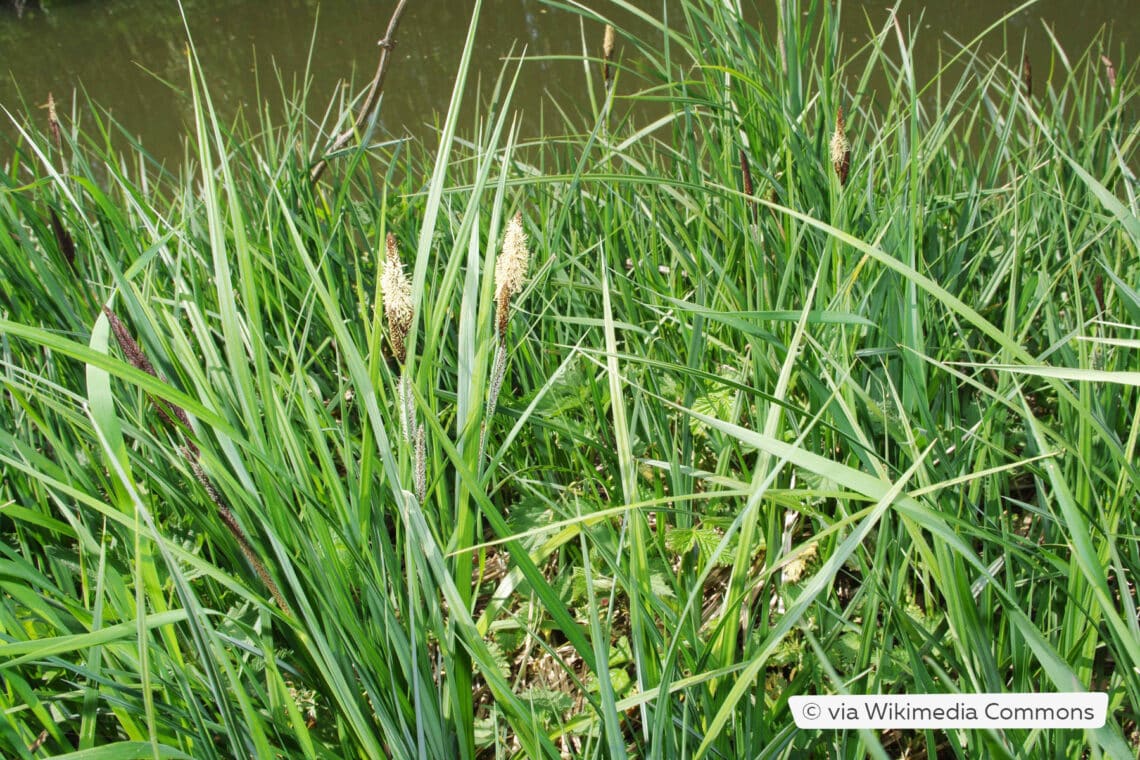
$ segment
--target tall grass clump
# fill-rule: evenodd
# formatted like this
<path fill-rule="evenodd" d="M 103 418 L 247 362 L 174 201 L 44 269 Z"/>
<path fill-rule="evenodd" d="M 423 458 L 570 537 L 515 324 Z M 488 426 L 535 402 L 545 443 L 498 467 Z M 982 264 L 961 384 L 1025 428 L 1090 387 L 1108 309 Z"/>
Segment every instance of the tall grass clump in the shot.
<path fill-rule="evenodd" d="M 1055 49 L 1032 83 L 1020 49 L 988 59 L 976 40 L 949 48 L 937 72 L 915 73 L 915 47 L 936 44 L 888 14 L 865 46 L 843 50 L 832 3 L 781 3 L 776 28 L 760 28 L 731 3 L 684 0 L 669 19 L 620 0 L 595 8 L 550 4 L 582 25 L 585 107 L 555 101 L 558 119 L 531 141 L 508 105 L 524 58 L 509 58 L 472 115 L 461 110 L 482 11 L 477 2 L 449 107 L 429 145 L 376 135 L 376 116 L 348 101 L 314 124 L 299 95 L 279 123 L 221 122 L 192 54 L 187 67 L 193 125 L 178 175 L 161 170 L 138 145 L 125 158 L 107 147 L 123 139 L 92 108 L 21 126 L 0 172 L 0 533 L 0 747 L 6 757 L 741 757 L 1129 757 L 1140 751 L 1139 475 L 1140 223 L 1135 194 L 1137 84 L 1127 56 L 1100 37 L 1085 51 Z M 789 695 L 1107 691 L 1108 723 L 1091 730 L 815 731 L 795 728 Z M 625 31 L 633 17 L 656 31 L 638 39 Z"/>

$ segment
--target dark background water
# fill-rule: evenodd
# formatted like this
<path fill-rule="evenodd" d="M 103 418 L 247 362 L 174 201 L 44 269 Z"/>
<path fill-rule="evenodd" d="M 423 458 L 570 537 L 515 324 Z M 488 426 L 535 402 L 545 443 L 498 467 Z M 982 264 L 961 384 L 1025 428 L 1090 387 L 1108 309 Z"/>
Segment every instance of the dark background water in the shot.
<path fill-rule="evenodd" d="M 17 114 L 36 109 L 51 91 L 65 114 L 89 96 L 157 156 L 176 162 L 189 116 L 186 34 L 176 0 L 26 0 L 23 13 L 17 13 L 15 0 L 0 0 L 0 105 Z M 343 79 L 353 76 L 361 87 L 373 74 L 378 54 L 377 45 L 396 0 L 183 0 L 189 28 L 199 51 L 212 96 L 222 115 L 232 116 L 240 106 L 280 108 L 278 71 L 289 89 L 311 75 L 310 113 L 319 118 Z M 413 0 L 397 34 L 399 44 L 385 91 L 381 127 L 389 133 L 432 134 L 435 114 L 446 110 L 473 3 L 468 0 Z M 994 55 L 1025 42 L 1034 61 L 1034 81 L 1044 83 L 1055 60 L 1047 30 L 1051 30 L 1072 60 L 1084 55 L 1098 30 L 1109 27 L 1110 54 L 1121 67 L 1120 49 L 1133 50 L 1140 41 L 1140 0 L 1044 0 L 1015 15 L 1003 30 L 988 37 L 986 49 Z M 491 85 L 511 47 L 530 56 L 581 56 L 582 40 L 578 17 L 535 0 L 486 0 L 479 23 L 477 62 L 468 87 Z M 1004 0 L 902 0 L 900 11 L 924 41 L 916 47 L 916 68 L 932 73 L 940 52 L 956 49 L 950 38 L 966 41 L 1021 3 Z M 556 116 L 551 102 L 584 105 L 586 86 L 582 62 L 533 60 L 524 65 L 514 105 L 524 114 L 524 133 L 539 134 L 543 120 Z M 888 18 L 889 3 L 843 3 L 843 46 L 852 52 Z M 774 23 L 775 1 L 743 0 L 760 23 Z M 640 4 L 657 17 L 666 11 L 680 23 L 676 0 L 657 0 Z M 586 0 L 586 5 L 617 16 L 639 35 L 647 31 L 602 0 Z M 601 29 L 588 23 L 585 32 L 590 53 L 599 54 Z M 0 113 L 0 135 L 11 137 L 15 131 L 6 115 Z"/>

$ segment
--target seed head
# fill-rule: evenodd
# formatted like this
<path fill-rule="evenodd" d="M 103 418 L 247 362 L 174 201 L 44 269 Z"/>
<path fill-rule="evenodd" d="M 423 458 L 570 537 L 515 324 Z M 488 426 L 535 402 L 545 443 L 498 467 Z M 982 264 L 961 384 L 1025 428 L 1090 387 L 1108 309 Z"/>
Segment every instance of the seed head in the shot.
<path fill-rule="evenodd" d="M 757 209 L 755 201 L 753 199 L 754 193 L 754 189 L 750 166 L 745 150 L 742 148 L 739 149 L 739 158 L 742 176 L 743 191 L 747 199 L 748 206 L 751 214 L 753 223 L 757 222 Z"/>
<path fill-rule="evenodd" d="M 393 234 L 389 233 L 386 240 L 386 258 L 383 268 L 380 284 L 382 298 L 389 329 L 389 335 L 394 354 L 399 362 L 403 363 L 405 359 L 405 338 L 412 320 L 413 306 L 411 295 L 411 284 L 404 271 L 399 256 L 396 239 Z"/>
<path fill-rule="evenodd" d="M 497 324 L 499 335 L 504 336 L 509 317 L 510 301 L 513 296 L 518 293 L 525 279 L 529 263 L 529 252 L 527 248 L 527 238 L 522 225 L 522 216 L 520 211 L 512 219 L 507 227 L 501 252 L 496 262 L 495 275 L 495 285 L 497 309 Z"/>
<path fill-rule="evenodd" d="M 850 144 L 845 133 L 845 122 L 842 107 L 838 107 L 835 130 L 830 141 L 830 156 L 833 167 L 839 179 L 841 186 L 845 185 L 847 180 L 850 166 Z"/>
<path fill-rule="evenodd" d="M 612 25 L 607 24 L 605 27 L 603 41 L 603 78 L 607 87 L 611 84 L 613 76 L 611 65 L 613 58 L 615 43 L 615 31 Z"/>
<path fill-rule="evenodd" d="M 1101 61 L 1105 67 L 1105 68 L 1110 91 L 1116 89 L 1116 71 L 1112 60 L 1105 55 L 1101 55 Z"/>
<path fill-rule="evenodd" d="M 415 462 L 414 485 L 418 502 L 422 505 L 426 498 L 426 458 L 425 429 L 422 424 L 416 427 L 415 442 Z"/>
<path fill-rule="evenodd" d="M 108 320 L 115 337 L 128 362 L 138 369 L 165 382 L 165 378 L 159 375 L 151 363 L 142 352 L 141 348 L 131 335 L 127 328 L 114 312 L 107 306 L 103 306 L 103 312 Z M 190 419 L 181 407 L 151 396 L 150 397 L 160 418 L 174 430 L 182 428 L 183 432 L 191 431 Z M 197 448 L 191 442 L 188 446 L 197 454 Z"/>
<path fill-rule="evenodd" d="M 56 105 L 52 94 L 49 91 L 47 103 L 45 105 L 48 111 L 48 117 L 49 129 L 54 143 L 58 151 L 62 151 L 62 141 L 60 124 L 56 109 Z"/>

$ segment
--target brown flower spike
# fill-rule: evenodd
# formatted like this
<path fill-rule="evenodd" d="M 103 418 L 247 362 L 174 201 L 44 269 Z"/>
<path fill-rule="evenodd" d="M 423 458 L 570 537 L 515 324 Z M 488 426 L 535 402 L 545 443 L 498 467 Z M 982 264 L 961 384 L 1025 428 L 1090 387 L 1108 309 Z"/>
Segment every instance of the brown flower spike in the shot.
<path fill-rule="evenodd" d="M 754 187 L 748 159 L 744 149 L 740 147 L 739 152 L 739 158 L 742 177 L 743 191 L 746 197 L 753 224 L 757 223 L 757 210 L 755 201 L 753 200 L 754 194 Z"/>
<path fill-rule="evenodd" d="M 850 144 L 845 133 L 845 121 L 842 107 L 840 106 L 837 111 L 835 129 L 830 142 L 830 158 L 835 172 L 838 177 L 841 187 L 846 185 L 850 167 Z"/>
<path fill-rule="evenodd" d="M 62 152 L 62 140 L 60 124 L 53 95 L 49 91 L 47 103 L 45 105 L 48 111 L 48 118 L 49 128 L 52 138 L 57 150 Z"/>
<path fill-rule="evenodd" d="M 404 271 L 399 255 L 396 239 L 392 233 L 388 233 L 386 240 L 386 258 L 383 268 L 380 284 L 381 293 L 389 330 L 389 336 L 395 358 L 402 364 L 406 357 L 405 339 L 413 317 L 413 304 L 411 296 L 411 284 Z"/>

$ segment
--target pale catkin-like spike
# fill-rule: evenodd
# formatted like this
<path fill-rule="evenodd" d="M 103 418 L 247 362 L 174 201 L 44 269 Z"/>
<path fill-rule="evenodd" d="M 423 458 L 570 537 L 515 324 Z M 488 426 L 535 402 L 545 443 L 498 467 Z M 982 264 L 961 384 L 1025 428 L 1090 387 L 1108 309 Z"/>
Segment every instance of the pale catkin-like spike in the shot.
<path fill-rule="evenodd" d="M 388 233 L 386 240 L 386 256 L 380 283 L 382 298 L 389 330 L 389 339 L 396 359 L 402 364 L 406 357 L 405 338 L 412 321 L 413 309 L 411 283 L 404 271 L 399 255 L 396 239 L 392 233 Z"/>
<path fill-rule="evenodd" d="M 35 741 L 26 748 L 29 753 L 35 753 L 45 744 L 49 736 L 48 730 L 44 729 L 37 737 Z"/>
<path fill-rule="evenodd" d="M 401 424 L 402 434 L 405 442 L 411 442 L 415 427 L 415 404 L 407 376 L 401 373 L 398 385 L 399 399 L 401 406 Z"/>
<path fill-rule="evenodd" d="M 426 453 L 425 430 L 424 425 L 417 425 L 415 439 L 415 462 L 414 485 L 418 502 L 422 505 L 426 497 Z"/>
<path fill-rule="evenodd" d="M 1106 74 L 1110 90 L 1115 90 L 1117 81 L 1116 72 L 1113 62 L 1107 55 L 1101 55 L 1101 63 L 1105 66 Z"/>
<path fill-rule="evenodd" d="M 486 417 L 483 423 L 480 436 L 479 455 L 481 459 L 485 450 L 487 427 L 487 420 L 493 416 L 505 376 L 506 364 L 506 341 L 504 339 L 499 341 L 492 367 L 489 391 L 485 413 Z"/>
<path fill-rule="evenodd" d="M 777 27 L 776 43 L 781 65 L 781 72 L 786 76 L 788 72 L 787 52 L 785 46 L 785 42 L 783 30 L 785 17 L 783 0 L 777 0 L 777 16 L 778 20 Z"/>
<path fill-rule="evenodd" d="M 518 293 L 524 283 L 529 263 L 530 254 L 527 248 L 527 237 L 523 229 L 521 211 L 512 218 L 507 228 L 501 252 L 496 262 L 495 275 L 495 286 L 497 309 L 497 326 L 500 339 L 504 337 L 510 314 L 510 299 Z"/>
<path fill-rule="evenodd" d="M 839 179 L 841 186 L 845 186 L 848 177 L 850 166 L 850 144 L 845 133 L 845 121 L 842 106 L 837 109 L 836 126 L 830 142 L 830 158 L 835 172 Z"/>
<path fill-rule="evenodd" d="M 615 31 L 612 25 L 607 24 L 605 27 L 603 41 L 603 80 L 608 87 L 612 82 L 613 74 L 611 65 L 615 47 Z"/>
<path fill-rule="evenodd" d="M 501 341 L 497 349 L 491 372 L 491 380 L 486 413 L 489 418 L 494 412 L 505 375 L 506 363 L 506 349 L 505 342 Z"/>

